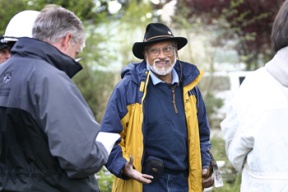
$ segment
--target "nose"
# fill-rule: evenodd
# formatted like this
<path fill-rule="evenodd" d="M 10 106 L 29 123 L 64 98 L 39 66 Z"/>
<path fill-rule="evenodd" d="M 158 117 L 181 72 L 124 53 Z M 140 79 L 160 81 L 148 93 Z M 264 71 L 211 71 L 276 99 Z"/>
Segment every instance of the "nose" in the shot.
<path fill-rule="evenodd" d="M 166 55 L 162 49 L 161 50 L 160 48 L 158 57 L 161 58 L 166 58 Z"/>

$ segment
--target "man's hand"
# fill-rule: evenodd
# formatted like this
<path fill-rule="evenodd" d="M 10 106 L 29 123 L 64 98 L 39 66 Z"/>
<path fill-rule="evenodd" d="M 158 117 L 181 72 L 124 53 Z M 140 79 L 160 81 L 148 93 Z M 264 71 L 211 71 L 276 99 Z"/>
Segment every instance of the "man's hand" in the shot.
<path fill-rule="evenodd" d="M 123 172 L 124 170 L 124 174 L 130 178 L 134 179 L 141 183 L 148 184 L 152 182 L 153 176 L 145 174 L 143 174 L 133 168 L 133 164 L 134 160 L 133 156 L 129 155 L 131 156 L 129 156 L 130 158 L 129 162 L 126 163 Z"/>
<path fill-rule="evenodd" d="M 212 172 L 210 169 L 203 169 L 202 172 L 202 184 L 203 188 L 208 188 L 212 186 L 213 186 L 214 182 L 214 180 Z"/>

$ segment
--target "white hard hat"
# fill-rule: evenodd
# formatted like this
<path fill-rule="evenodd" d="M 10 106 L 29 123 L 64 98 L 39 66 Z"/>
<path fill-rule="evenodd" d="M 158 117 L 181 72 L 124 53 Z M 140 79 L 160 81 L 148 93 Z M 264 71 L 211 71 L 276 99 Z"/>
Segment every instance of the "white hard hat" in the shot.
<path fill-rule="evenodd" d="M 12 17 L 7 26 L 4 35 L 4 41 L 8 42 L 11 41 L 16 41 L 21 37 L 32 37 L 32 31 L 34 22 L 39 14 L 40 13 L 39 11 L 31 10 L 25 10 L 18 13 Z"/>

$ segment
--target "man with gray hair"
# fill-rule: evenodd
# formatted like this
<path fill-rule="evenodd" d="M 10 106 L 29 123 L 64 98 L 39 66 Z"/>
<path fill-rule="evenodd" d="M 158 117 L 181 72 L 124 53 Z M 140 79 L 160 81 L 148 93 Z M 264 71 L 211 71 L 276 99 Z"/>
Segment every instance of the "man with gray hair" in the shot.
<path fill-rule="evenodd" d="M 71 79 L 83 67 L 74 60 L 85 44 L 85 34 L 83 25 L 77 16 L 70 11 L 55 5 L 48 5 L 41 12 L 35 21 L 33 29 L 33 38 L 23 37 L 18 40 L 11 50 L 12 54 L 9 60 L 0 66 L 0 174 L 0 191 L 35 191 L 62 192 L 99 191 L 94 174 L 99 171 L 107 161 L 108 153 L 103 144 L 95 140 L 99 130 L 99 125 L 96 121 L 92 112 L 77 87 Z"/>

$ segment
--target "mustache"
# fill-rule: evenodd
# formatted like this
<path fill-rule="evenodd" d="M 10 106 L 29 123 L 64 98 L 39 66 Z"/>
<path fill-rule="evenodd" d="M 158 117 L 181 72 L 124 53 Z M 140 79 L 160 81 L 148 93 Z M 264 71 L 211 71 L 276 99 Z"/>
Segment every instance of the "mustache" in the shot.
<path fill-rule="evenodd" d="M 154 64 L 155 62 L 166 61 L 171 61 L 171 59 L 169 58 L 161 59 L 157 58 L 154 60 Z"/>

